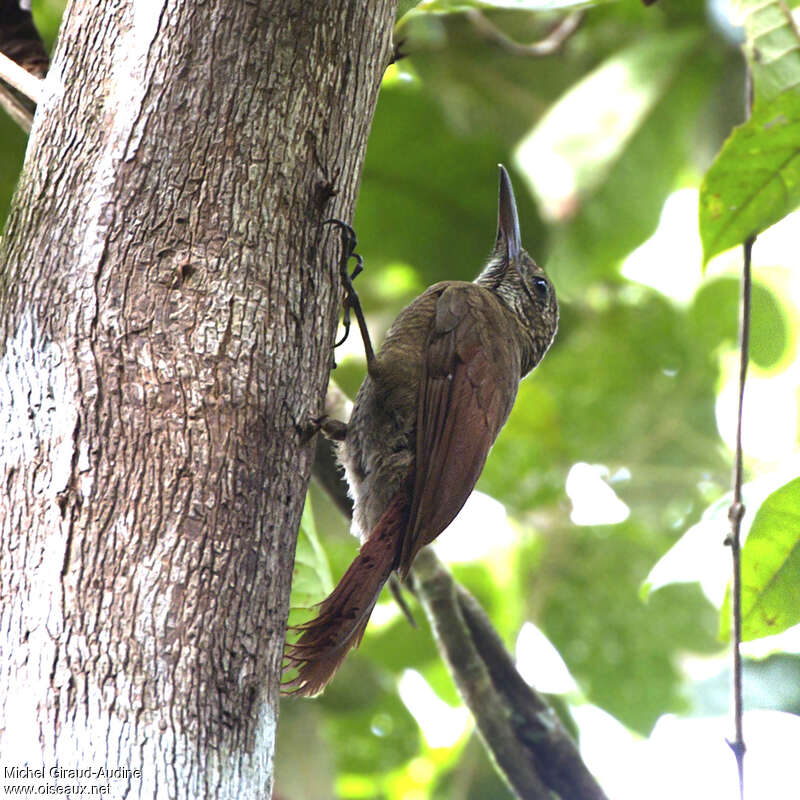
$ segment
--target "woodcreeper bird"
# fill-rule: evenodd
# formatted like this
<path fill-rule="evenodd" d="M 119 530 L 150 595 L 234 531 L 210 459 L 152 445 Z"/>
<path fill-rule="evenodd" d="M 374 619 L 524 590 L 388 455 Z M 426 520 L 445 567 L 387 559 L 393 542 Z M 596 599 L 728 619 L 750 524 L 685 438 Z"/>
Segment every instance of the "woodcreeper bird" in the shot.
<path fill-rule="evenodd" d="M 509 176 L 501 164 L 496 242 L 489 261 L 474 282 L 444 281 L 431 286 L 401 312 L 389 330 L 378 353 L 374 354 L 346 264 L 353 251 L 344 253 L 345 304 L 355 310 L 367 353 L 367 375 L 359 389 L 348 424 L 328 419 L 320 424 L 324 433 L 340 441 L 340 457 L 354 502 L 353 522 L 362 539 L 360 551 L 332 593 L 320 604 L 317 617 L 299 627 L 300 638 L 286 648 L 287 668 L 298 668 L 297 676 L 284 686 L 299 695 L 314 696 L 326 686 L 351 648 L 359 644 L 382 587 L 394 571 L 404 579 L 420 549 L 431 542 L 450 524 L 470 495 L 480 475 L 490 449 L 511 411 L 520 381 L 544 356 L 557 332 L 558 308 L 554 288 L 544 272 L 522 247 L 515 199 Z"/>

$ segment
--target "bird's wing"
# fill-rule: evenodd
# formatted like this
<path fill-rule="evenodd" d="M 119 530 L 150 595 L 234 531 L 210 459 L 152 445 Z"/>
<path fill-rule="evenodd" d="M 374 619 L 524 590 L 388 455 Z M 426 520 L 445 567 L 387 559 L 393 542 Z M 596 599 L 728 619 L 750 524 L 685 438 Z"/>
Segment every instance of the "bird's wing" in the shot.
<path fill-rule="evenodd" d="M 419 394 L 416 440 L 416 465 L 409 522 L 399 566 L 401 574 L 406 573 L 419 549 L 432 541 L 447 527 L 465 503 L 480 475 L 490 448 L 512 409 L 520 377 L 520 350 L 510 333 L 498 302 L 483 288 L 470 283 L 445 288 L 438 299 L 429 337 Z"/>

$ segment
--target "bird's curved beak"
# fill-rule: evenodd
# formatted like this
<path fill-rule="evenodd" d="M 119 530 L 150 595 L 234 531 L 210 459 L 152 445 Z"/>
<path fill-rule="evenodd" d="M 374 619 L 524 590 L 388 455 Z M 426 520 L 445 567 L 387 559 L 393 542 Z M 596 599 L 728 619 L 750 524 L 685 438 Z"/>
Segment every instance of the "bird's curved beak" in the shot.
<path fill-rule="evenodd" d="M 503 165 L 499 164 L 498 228 L 497 232 L 496 251 L 510 264 L 517 260 L 522 250 L 518 216 L 513 189 L 508 173 Z"/>

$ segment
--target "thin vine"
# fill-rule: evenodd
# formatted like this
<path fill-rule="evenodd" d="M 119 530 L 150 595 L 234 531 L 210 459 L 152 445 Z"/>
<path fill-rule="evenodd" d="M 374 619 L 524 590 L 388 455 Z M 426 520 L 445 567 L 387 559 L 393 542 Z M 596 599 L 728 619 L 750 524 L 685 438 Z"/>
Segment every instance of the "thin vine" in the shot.
<path fill-rule="evenodd" d="M 731 547 L 732 565 L 731 602 L 732 614 L 731 631 L 732 653 L 732 704 L 734 736 L 727 741 L 736 759 L 740 800 L 744 800 L 744 757 L 746 750 L 743 726 L 743 698 L 741 644 L 742 627 L 741 606 L 741 526 L 745 511 L 742 495 L 743 473 L 743 458 L 742 435 L 743 406 L 749 356 L 751 310 L 751 270 L 752 250 L 756 237 L 754 233 L 743 244 L 743 267 L 741 281 L 739 328 L 739 342 L 740 360 L 735 455 L 733 475 L 733 498 L 728 514 L 731 530 L 724 543 Z M 752 71 L 747 67 L 745 91 L 745 118 L 751 117 L 754 99 Z"/>
<path fill-rule="evenodd" d="M 742 433 L 743 404 L 749 354 L 750 319 L 751 315 L 751 257 L 755 236 L 751 236 L 743 245 L 744 260 L 741 284 L 741 295 L 739 329 L 740 361 L 736 445 L 733 485 L 733 499 L 728 514 L 732 529 L 725 541 L 731 548 L 733 572 L 731 592 L 732 598 L 732 648 L 733 670 L 732 693 L 734 728 L 734 738 L 728 741 L 736 759 L 738 772 L 740 800 L 744 799 L 744 756 L 746 749 L 743 731 L 743 708 L 741 642 L 741 525 L 745 510 L 742 498 L 743 468 Z"/>

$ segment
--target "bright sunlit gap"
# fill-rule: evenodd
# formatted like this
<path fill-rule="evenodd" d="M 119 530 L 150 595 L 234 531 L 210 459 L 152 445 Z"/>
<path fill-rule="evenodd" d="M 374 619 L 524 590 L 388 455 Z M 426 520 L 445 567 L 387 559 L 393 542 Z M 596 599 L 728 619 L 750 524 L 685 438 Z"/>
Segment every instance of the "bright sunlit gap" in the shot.
<path fill-rule="evenodd" d="M 746 455 L 766 463 L 777 464 L 797 453 L 798 415 L 798 383 L 800 379 L 800 368 L 796 365 L 780 374 L 767 377 L 751 374 L 747 379 L 742 430 L 742 446 Z M 735 450 L 738 410 L 738 354 L 725 364 L 725 382 L 717 398 L 715 412 L 720 435 L 730 450 Z"/>
<path fill-rule="evenodd" d="M 665 201 L 657 229 L 651 237 L 628 256 L 623 263 L 621 271 L 624 277 L 655 289 L 681 305 L 690 302 L 702 280 L 702 246 L 697 226 L 698 190 L 694 188 L 685 188 L 672 193 Z"/>
<path fill-rule="evenodd" d="M 681 718 L 667 714 L 660 718 L 648 739 L 643 740 L 632 734 L 610 715 L 595 706 L 583 705 L 572 710 L 581 732 L 581 753 L 589 768 L 601 782 L 609 796 L 619 800 L 639 800 L 645 796 L 650 800 L 702 800 L 739 796 L 733 757 L 725 739 L 732 734 L 729 717 Z M 800 739 L 800 717 L 787 713 L 771 711 L 746 711 L 744 722 L 747 733 L 747 776 L 748 796 L 773 800 L 796 800 L 797 782 L 794 765 L 797 743 Z"/>
<path fill-rule="evenodd" d="M 648 575 L 643 588 L 646 594 L 673 583 L 698 583 L 709 601 L 717 608 L 721 606 L 730 575 L 730 560 L 723 557 L 722 542 L 729 529 L 726 507 L 718 513 L 707 511 L 699 522 L 689 528 L 679 540 L 655 564 Z"/>
<path fill-rule="evenodd" d="M 469 727 L 471 718 L 468 710 L 464 707 L 453 708 L 440 699 L 425 679 L 417 670 L 404 670 L 398 684 L 398 690 L 401 699 L 419 725 L 430 748 L 452 747 L 462 737 Z"/>
<path fill-rule="evenodd" d="M 612 525 L 625 521 L 630 513 L 630 509 L 617 495 L 607 481 L 611 478 L 609 469 L 602 465 L 593 465 L 583 462 L 578 462 L 571 467 L 567 475 L 565 490 L 572 503 L 570 518 L 574 524 L 583 526 L 598 525 Z M 626 470 L 622 475 L 630 477 Z"/>
<path fill-rule="evenodd" d="M 498 551 L 506 551 L 516 542 L 518 535 L 511 525 L 504 505 L 495 499 L 477 490 L 470 495 L 462 509 L 450 525 L 432 545 L 434 550 L 441 559 L 449 563 L 469 563 L 479 561 Z"/>
<path fill-rule="evenodd" d="M 516 643 L 516 665 L 519 672 L 527 683 L 538 691 L 551 694 L 565 694 L 575 692 L 578 688 L 564 660 L 548 638 L 532 622 L 525 622 L 519 632 Z"/>
<path fill-rule="evenodd" d="M 645 582 L 645 592 L 650 592 L 672 583 L 697 582 L 710 602 L 719 609 L 730 578 L 730 563 L 727 551 L 722 549 L 722 543 L 729 530 L 728 511 L 733 495 L 729 492 L 705 510 L 701 520 L 687 530 L 676 544 L 672 546 L 652 568 Z M 800 454 L 795 454 L 781 464 L 780 468 L 745 483 L 742 488 L 742 496 L 746 511 L 742 521 L 742 535 L 745 540 L 758 508 L 770 494 L 800 473 Z"/>

